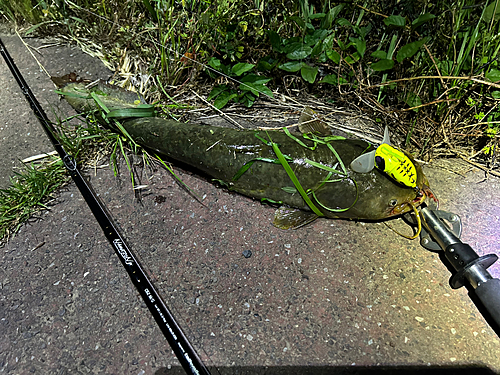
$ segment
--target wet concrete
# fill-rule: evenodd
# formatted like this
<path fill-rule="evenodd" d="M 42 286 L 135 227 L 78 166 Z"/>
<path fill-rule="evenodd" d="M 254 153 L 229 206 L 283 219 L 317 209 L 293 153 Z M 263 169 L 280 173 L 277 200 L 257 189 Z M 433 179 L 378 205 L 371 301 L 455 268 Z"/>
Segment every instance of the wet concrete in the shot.
<path fill-rule="evenodd" d="M 488 373 L 500 371 L 499 339 L 463 289 L 453 291 L 448 284 L 450 274 L 437 255 L 422 248 L 419 243 L 399 237 L 382 223 L 364 223 L 322 219 L 296 231 L 282 231 L 271 226 L 274 209 L 220 188 L 191 173 L 175 168 L 185 183 L 203 197 L 203 206 L 191 197 L 163 170 L 145 170 L 141 183 L 149 184 L 139 203 L 135 198 L 126 173 L 116 179 L 108 168 L 86 172 L 169 305 L 204 361 L 224 373 L 320 373 L 334 369 L 341 373 L 362 373 L 384 368 L 408 372 Z M 73 184 L 69 185 L 38 219 L 23 227 L 20 233 L 2 248 L 0 319 L 0 371 L 10 374 L 158 374 L 179 373 L 178 363 Z M 499 249 L 500 209 L 493 203 L 500 192 L 498 179 L 483 180 L 484 174 L 474 169 L 457 175 L 450 170 L 466 170 L 461 161 L 443 161 L 423 167 L 444 209 L 460 214 L 464 227 L 462 239 L 482 255 Z M 0 70 L 2 100 L 0 104 L 1 126 L 1 152 L 14 160 L 40 152 L 14 145 L 23 133 L 39 132 L 33 145 L 41 151 L 52 151 L 2 60 Z M 72 111 L 51 91 L 53 87 L 15 38 L 2 38 L 47 113 L 53 105 L 66 114 Z M 54 76 L 73 70 L 104 78 L 107 72 L 95 61 L 84 63 L 81 52 L 51 46 L 39 59 Z M 499 264 L 489 269 L 495 277 L 500 277 Z M 71 69 L 72 53 L 81 66 Z M 2 98 L 6 89 L 10 98 L 18 98 L 13 102 Z M 13 144 L 8 154 L 3 150 Z M 251 257 L 242 254 L 250 249 Z"/>

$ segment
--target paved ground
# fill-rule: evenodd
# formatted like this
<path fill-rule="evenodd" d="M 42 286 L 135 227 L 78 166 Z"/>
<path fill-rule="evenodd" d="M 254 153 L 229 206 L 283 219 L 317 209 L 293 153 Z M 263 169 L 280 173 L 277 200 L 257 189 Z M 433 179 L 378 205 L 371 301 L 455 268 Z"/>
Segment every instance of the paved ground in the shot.
<path fill-rule="evenodd" d="M 118 179 L 107 169 L 86 172 L 119 224 L 206 363 L 224 373 L 325 373 L 334 367 L 340 373 L 368 373 L 377 367 L 414 373 L 488 373 L 500 371 L 499 340 L 464 290 L 452 290 L 448 284 L 449 272 L 436 254 L 394 234 L 383 224 L 322 220 L 296 231 L 281 231 L 272 226 L 273 209 L 219 188 L 190 173 L 176 169 L 183 180 L 205 198 L 204 207 L 190 197 L 164 171 L 149 171 L 143 180 L 150 184 L 140 203 L 135 199 L 126 175 Z M 60 193 L 52 206 L 3 247 L 0 277 L 0 371 L 9 374 L 181 374 L 175 359 L 73 184 Z M 424 167 L 443 208 L 461 214 L 464 226 L 463 240 L 471 244 L 481 255 L 499 250 L 500 208 L 495 204 L 500 192 L 498 179 L 483 180 L 483 173 L 472 169 L 460 176 L 450 170 L 468 170 L 462 163 L 452 160 Z M 52 150 L 3 61 L 0 65 L 0 146 L 2 177 L 23 157 Z M 72 113 L 64 102 L 60 102 L 48 77 L 44 75 L 16 37 L 1 37 L 42 105 L 66 113 Z M 77 50 L 56 46 L 41 49 L 37 58 L 55 76 L 74 71 L 93 78 L 109 75 L 101 64 Z M 30 45 L 41 46 L 50 41 L 27 40 Z M 500 278 L 499 264 L 489 270 Z M 253 253 L 248 259 L 241 254 L 247 249 Z"/>

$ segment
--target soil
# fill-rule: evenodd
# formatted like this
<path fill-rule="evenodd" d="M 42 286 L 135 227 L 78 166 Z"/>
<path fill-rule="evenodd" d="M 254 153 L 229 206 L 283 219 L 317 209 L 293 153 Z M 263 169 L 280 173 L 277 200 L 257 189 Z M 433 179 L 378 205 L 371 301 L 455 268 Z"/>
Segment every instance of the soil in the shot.
<path fill-rule="evenodd" d="M 109 168 L 88 169 L 85 173 L 113 216 L 206 365 L 214 367 L 212 372 L 249 374 L 260 373 L 362 373 L 380 370 L 416 373 L 492 373 L 500 371 L 499 338 L 463 288 L 454 291 L 448 284 L 450 273 L 437 254 L 424 249 L 418 242 L 399 237 L 384 224 L 322 219 L 298 230 L 284 231 L 271 226 L 274 209 L 216 186 L 194 174 L 176 167 L 175 171 L 185 183 L 203 197 L 203 205 L 186 193 L 164 169 L 143 171 L 142 183 L 147 186 L 137 200 L 126 172 L 116 178 Z M 2 248 L 0 318 L 0 370 L 7 374 L 182 374 L 177 361 L 73 183 L 68 185 L 43 213 L 29 223 Z M 458 160 L 442 160 L 423 167 L 443 209 L 459 214 L 463 224 L 462 239 L 482 255 L 497 251 L 500 240 L 500 208 L 494 203 L 500 192 L 500 181 Z M 53 150 L 3 60 L 0 64 L 0 153 L 5 163 L 0 164 L 0 186 L 6 187 L 13 169 L 20 167 L 19 159 Z M 90 79 L 107 78 L 112 74 L 98 61 L 74 47 L 48 40 L 26 39 L 28 45 L 38 48 L 35 56 L 51 75 L 60 76 L 73 71 Z M 0 36 L 46 113 L 68 116 L 75 113 L 54 92 L 54 86 L 17 36 Z M 489 270 L 494 277 L 500 277 L 500 266 L 496 263 Z M 389 224 L 405 229 L 398 221 Z"/>

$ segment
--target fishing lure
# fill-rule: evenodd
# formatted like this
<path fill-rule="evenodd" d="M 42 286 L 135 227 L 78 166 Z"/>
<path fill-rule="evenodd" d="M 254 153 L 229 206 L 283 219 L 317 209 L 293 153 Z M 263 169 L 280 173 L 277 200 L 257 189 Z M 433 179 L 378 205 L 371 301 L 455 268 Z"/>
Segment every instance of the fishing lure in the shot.
<path fill-rule="evenodd" d="M 363 154 L 355 159 L 351 163 L 351 167 L 355 172 L 362 173 L 368 173 L 375 167 L 389 176 L 398 183 L 418 190 L 417 183 L 417 173 L 415 165 L 405 153 L 391 145 L 389 137 L 388 129 L 386 126 L 384 133 L 384 138 L 382 144 L 373 151 Z"/>

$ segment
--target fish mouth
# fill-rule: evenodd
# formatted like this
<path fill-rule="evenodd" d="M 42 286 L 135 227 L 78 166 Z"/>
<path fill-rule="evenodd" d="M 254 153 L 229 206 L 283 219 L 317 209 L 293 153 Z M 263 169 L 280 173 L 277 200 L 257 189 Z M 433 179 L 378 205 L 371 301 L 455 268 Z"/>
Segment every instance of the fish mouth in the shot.
<path fill-rule="evenodd" d="M 432 193 L 427 185 L 423 185 L 423 187 L 416 193 L 416 197 L 411 201 L 407 201 L 394 207 L 390 211 L 390 216 L 394 216 L 403 214 L 410 211 L 415 207 L 415 208 L 421 205 L 429 195 L 428 196 L 428 192 Z M 434 197 L 434 195 L 431 196 Z"/>

